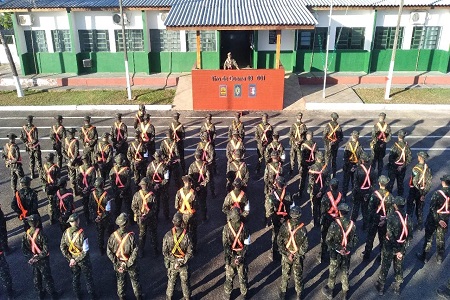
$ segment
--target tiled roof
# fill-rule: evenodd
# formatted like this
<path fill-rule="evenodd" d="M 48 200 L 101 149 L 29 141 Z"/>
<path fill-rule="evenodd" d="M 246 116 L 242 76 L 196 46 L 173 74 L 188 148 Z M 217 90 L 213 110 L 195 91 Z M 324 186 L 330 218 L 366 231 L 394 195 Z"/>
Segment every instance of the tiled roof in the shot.
<path fill-rule="evenodd" d="M 118 0 L 10 0 L 0 4 L 0 9 L 4 10 L 9 9 L 14 9 L 37 8 L 41 9 L 50 8 L 107 8 L 114 8 L 119 7 Z M 123 7 L 169 7 L 177 0 L 123 0 Z"/>

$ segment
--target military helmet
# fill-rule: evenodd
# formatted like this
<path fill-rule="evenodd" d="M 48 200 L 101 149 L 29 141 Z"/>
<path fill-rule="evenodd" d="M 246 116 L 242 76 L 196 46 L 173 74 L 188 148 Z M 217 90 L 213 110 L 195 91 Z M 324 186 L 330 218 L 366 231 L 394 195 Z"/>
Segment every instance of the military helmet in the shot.
<path fill-rule="evenodd" d="M 79 220 L 79 214 L 75 212 L 76 213 L 71 214 L 68 219 L 67 223 L 74 222 L 78 220 Z"/>
<path fill-rule="evenodd" d="M 316 159 L 324 160 L 322 159 L 324 159 L 324 155 L 322 151 L 318 151 L 316 154 Z"/>
<path fill-rule="evenodd" d="M 290 215 L 292 219 L 296 219 L 300 218 L 301 214 L 302 214 L 301 209 L 299 206 L 294 206 L 292 207 L 291 207 L 290 211 Z"/>
<path fill-rule="evenodd" d="M 332 112 L 334 113 L 331 113 L 331 118 L 336 120 L 337 118 L 338 120 L 339 116 L 336 112 Z"/>
<path fill-rule="evenodd" d="M 350 211 L 349 205 L 345 203 L 341 202 L 338 206 L 338 210 L 341 212 L 345 212 L 346 213 Z"/>
<path fill-rule="evenodd" d="M 122 212 L 116 219 L 115 223 L 120 227 L 126 225 L 128 221 L 128 214 L 124 212 Z"/>
<path fill-rule="evenodd" d="M 236 178 L 233 182 L 232 185 L 233 187 L 240 188 L 243 186 L 243 183 L 241 179 L 240 178 Z"/>
<path fill-rule="evenodd" d="M 334 178 L 330 180 L 330 186 L 335 187 L 333 188 L 337 188 L 339 186 L 339 182 L 337 178 Z"/>
<path fill-rule="evenodd" d="M 172 221 L 175 226 L 181 226 L 181 225 L 183 221 L 182 214 L 178 212 L 176 212 L 173 217 Z"/>
<path fill-rule="evenodd" d="M 450 185 L 450 175 L 445 175 L 439 179 L 442 181 L 443 181 L 448 185 Z"/>
<path fill-rule="evenodd" d="M 389 183 L 390 179 L 386 176 L 385 175 L 381 175 L 378 179 L 378 183 L 383 185 L 385 186 Z"/>
<path fill-rule="evenodd" d="M 408 134 L 403 130 L 399 130 L 397 134 L 399 137 L 403 138 Z"/>
<path fill-rule="evenodd" d="M 29 185 L 31 182 L 32 180 L 29 176 L 25 176 L 21 178 L 20 183 L 22 184 Z"/>
<path fill-rule="evenodd" d="M 103 178 L 102 177 L 98 177 L 95 179 L 94 186 L 94 187 L 98 187 L 103 186 L 104 182 Z"/>
<path fill-rule="evenodd" d="M 203 151 L 199 149 L 197 150 L 196 150 L 194 155 L 195 159 L 201 159 L 202 155 L 203 155 Z"/>
<path fill-rule="evenodd" d="M 406 199 L 405 198 L 400 196 L 396 196 L 393 200 L 393 204 L 397 205 L 398 206 L 404 206 L 406 202 Z"/>
<path fill-rule="evenodd" d="M 31 215 L 27 217 L 26 216 L 26 220 L 31 227 L 37 227 L 35 226 L 39 223 L 40 219 L 40 216 L 37 214 L 33 214 Z"/>
<path fill-rule="evenodd" d="M 114 159 L 116 163 L 120 163 L 123 162 L 124 158 L 124 155 L 121 153 L 120 153 L 116 155 Z"/>
<path fill-rule="evenodd" d="M 422 157 L 424 159 L 428 159 L 429 157 L 428 153 L 427 153 L 424 151 L 420 151 L 419 153 L 418 151 L 418 156 Z"/>
<path fill-rule="evenodd" d="M 240 220 L 240 209 L 237 207 L 233 207 L 228 213 L 228 220 L 236 222 Z"/>
<path fill-rule="evenodd" d="M 148 177 L 144 177 L 140 180 L 139 185 L 141 186 L 145 185 L 146 187 L 150 182 L 150 181 Z"/>

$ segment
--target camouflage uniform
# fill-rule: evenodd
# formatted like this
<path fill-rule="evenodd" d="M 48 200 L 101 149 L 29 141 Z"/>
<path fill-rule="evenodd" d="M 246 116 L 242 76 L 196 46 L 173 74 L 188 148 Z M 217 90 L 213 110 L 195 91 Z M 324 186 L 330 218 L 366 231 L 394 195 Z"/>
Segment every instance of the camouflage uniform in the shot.
<path fill-rule="evenodd" d="M 235 131 L 232 136 L 226 147 L 226 155 L 228 163 L 229 166 L 230 162 L 234 160 L 234 155 L 238 149 L 240 152 L 241 158 L 244 157 L 245 153 L 245 146 L 243 140 L 238 136 L 238 132 L 236 131 Z"/>
<path fill-rule="evenodd" d="M 138 112 L 135 114 L 134 119 L 134 124 L 133 122 L 134 129 L 137 129 L 144 120 L 144 117 L 146 113 L 146 109 L 144 104 L 140 104 L 139 107 Z"/>
<path fill-rule="evenodd" d="M 95 148 L 97 144 L 98 140 L 98 133 L 96 127 L 90 124 L 90 116 L 86 116 L 84 119 L 85 125 L 80 128 L 79 140 L 82 141 L 83 145 L 83 155 L 88 155 L 89 159 L 89 162 L 93 163 L 94 161 Z"/>
<path fill-rule="evenodd" d="M 354 183 L 354 173 L 356 169 L 356 165 L 358 164 L 361 152 L 365 151 L 360 144 L 358 140 L 359 136 L 359 131 L 352 131 L 352 139 L 345 145 L 344 154 L 344 159 L 343 172 L 344 174 L 342 190 L 344 198 L 348 196 L 347 195 L 348 190 L 350 181 L 351 181 L 353 189 Z M 354 137 L 357 140 L 352 140 Z"/>
<path fill-rule="evenodd" d="M 120 154 L 115 157 L 115 165 L 111 170 L 109 175 L 110 177 L 111 188 L 114 195 L 115 211 L 115 215 L 118 216 L 121 212 L 123 205 L 125 212 L 129 213 L 131 210 L 131 173 L 129 168 L 125 164 L 124 158 L 122 154 Z"/>
<path fill-rule="evenodd" d="M 66 137 L 66 130 L 64 126 L 62 124 L 63 116 L 59 115 L 55 117 L 55 120 L 57 120 L 57 123 L 51 126 L 50 133 L 49 135 L 53 145 L 53 150 L 55 150 L 57 159 L 58 167 L 62 169 L 63 153 L 62 155 L 63 149 L 63 144 L 64 140 Z"/>
<path fill-rule="evenodd" d="M 330 257 L 329 276 L 327 285 L 323 288 L 322 292 L 326 295 L 327 299 L 332 299 L 332 295 L 338 271 L 341 271 L 341 280 L 343 295 L 343 299 L 345 299 L 349 288 L 348 276 L 350 264 L 351 252 L 357 243 L 356 228 L 355 224 L 345 216 L 340 217 L 335 219 L 331 225 L 327 233 L 326 242 L 329 249 Z M 341 214 L 345 209 L 348 213 L 349 208 L 345 203 L 341 203 L 338 208 Z"/>
<path fill-rule="evenodd" d="M 250 234 L 245 224 L 241 221 L 239 209 L 232 209 L 228 215 L 228 223 L 223 227 L 222 234 L 222 242 L 224 251 L 225 267 L 225 273 L 226 277 L 224 286 L 225 298 L 230 299 L 233 288 L 233 281 L 236 274 L 238 275 L 241 294 L 245 300 L 248 290 L 248 265 L 246 259 L 246 254 L 248 250 L 248 246 L 250 243 Z"/>
<path fill-rule="evenodd" d="M 426 195 L 431 190 L 432 175 L 431 170 L 425 162 L 425 160 L 429 155 L 423 152 L 419 152 L 419 156 L 423 157 L 424 159 L 423 163 L 419 163 L 413 167 L 412 172 L 411 178 L 409 184 L 410 188 L 408 197 L 407 202 L 407 213 L 413 218 L 414 209 L 417 218 L 417 222 L 420 229 L 423 229 L 423 209 Z"/>
<path fill-rule="evenodd" d="M 179 154 L 176 142 L 170 137 L 170 133 L 167 133 L 167 138 L 161 142 L 160 149 L 164 160 L 169 171 L 170 178 L 172 178 L 175 183 L 175 186 L 178 190 L 181 186 L 181 170 Z"/>
<path fill-rule="evenodd" d="M 190 273 L 188 267 L 188 263 L 193 255 L 193 248 L 190 236 L 187 232 L 187 230 L 182 228 L 182 216 L 177 212 L 174 217 L 174 227 L 166 233 L 163 239 L 163 243 L 162 252 L 164 256 L 164 263 L 167 270 L 168 281 L 166 293 L 166 299 L 171 300 L 172 298 L 178 274 L 180 277 L 181 285 L 184 299 L 190 299 L 190 289 L 189 278 Z"/>
<path fill-rule="evenodd" d="M 113 148 L 109 141 L 109 133 L 104 133 L 102 137 L 102 142 L 100 140 L 95 148 L 95 163 L 98 173 L 105 183 L 109 176 L 110 171 L 113 165 Z"/>
<path fill-rule="evenodd" d="M 387 231 L 385 236 L 383 236 L 384 240 L 381 258 L 382 256 L 380 271 L 376 287 L 381 296 L 384 292 L 384 287 L 387 275 L 393 261 L 395 277 L 394 292 L 399 295 L 400 291 L 400 286 L 403 281 L 403 265 L 406 249 L 413 237 L 413 232 L 411 223 L 407 216 L 403 211 L 403 205 L 406 203 L 403 197 L 397 197 L 393 200 L 396 205 L 392 211 L 388 216 L 386 220 L 387 224 Z"/>
<path fill-rule="evenodd" d="M 391 149 L 389 154 L 388 175 L 390 182 L 387 188 L 392 194 L 393 187 L 395 182 L 397 182 L 397 193 L 400 197 L 404 195 L 404 180 L 407 166 L 411 163 L 412 157 L 411 150 L 407 142 L 404 141 L 405 133 L 402 129 L 398 134 L 399 140 L 395 142 Z"/>
<path fill-rule="evenodd" d="M 184 226 L 183 227 L 187 229 L 190 237 L 192 241 L 192 245 L 194 252 L 196 251 L 197 241 L 197 224 L 196 213 L 198 210 L 198 203 L 195 191 L 191 187 L 191 182 L 177 191 L 175 198 L 175 209 L 182 214 Z M 190 177 L 186 176 L 183 176 L 183 181 L 190 181 Z"/>
<path fill-rule="evenodd" d="M 55 218 L 59 221 L 60 227 L 63 233 L 69 226 L 67 222 L 71 214 L 75 211 L 74 202 L 73 191 L 70 189 L 66 189 L 67 181 L 65 178 L 61 178 L 58 182 L 59 189 L 54 196 L 54 203 L 57 208 L 55 211 Z"/>
<path fill-rule="evenodd" d="M 192 186 L 195 191 L 196 197 L 201 211 L 200 216 L 202 221 L 207 221 L 207 186 L 210 180 L 210 172 L 207 166 L 207 163 L 201 160 L 201 150 L 195 153 L 195 160 L 190 166 L 188 172 L 192 180 L 193 184 Z"/>
<path fill-rule="evenodd" d="M 137 131 L 135 141 L 131 142 L 128 148 L 127 157 L 131 167 L 131 171 L 133 172 L 135 183 L 138 184 L 143 176 L 145 178 L 146 166 L 146 160 L 145 156 L 147 152 L 146 145 L 142 141 L 139 133 Z"/>
<path fill-rule="evenodd" d="M 79 227 L 75 222 L 78 218 L 78 214 L 74 213 L 69 218 L 73 225 L 64 232 L 61 239 L 60 248 L 63 255 L 69 263 L 74 260 L 75 264 L 72 266 L 69 265 L 72 273 L 72 282 L 73 290 L 77 299 L 81 299 L 80 277 L 82 272 L 85 277 L 87 289 L 90 299 L 95 299 L 95 289 L 92 271 L 92 267 L 89 254 L 89 246 L 87 238 L 84 233 L 83 229 Z"/>
<path fill-rule="evenodd" d="M 31 188 L 30 187 L 31 180 L 27 175 L 21 179 L 22 188 L 16 192 L 12 200 L 11 205 L 11 209 L 17 213 L 19 219 L 23 221 L 25 232 L 29 228 L 29 224 L 26 220 L 26 217 L 35 214 L 39 215 L 38 208 L 38 199 L 36 191 Z"/>
<path fill-rule="evenodd" d="M 4 245 L 1 243 L 3 242 L 0 238 L 0 280 L 6 291 L 7 297 L 8 300 L 13 299 L 13 293 L 12 280 L 10 272 L 9 266 L 6 260 L 4 250 Z"/>
<path fill-rule="evenodd" d="M 318 152 L 316 156 L 316 162 L 310 167 L 308 172 L 309 176 L 308 192 L 310 196 L 310 200 L 314 225 L 315 226 L 319 226 L 320 222 L 321 200 L 323 195 L 325 194 L 328 183 L 328 170 L 327 165 L 323 163 L 323 156 L 322 152 Z"/>
<path fill-rule="evenodd" d="M 20 179 L 24 176 L 24 172 L 22 166 L 22 162 L 19 148 L 15 142 L 16 135 L 13 133 L 8 134 L 10 142 L 5 145 L 2 152 L 2 156 L 5 161 L 6 167 L 10 169 L 11 184 L 11 188 L 15 193 L 17 189 L 17 183 L 18 179 Z"/>
<path fill-rule="evenodd" d="M 97 178 L 95 182 L 95 189 L 90 193 L 89 204 L 89 210 L 91 218 L 95 223 L 97 231 L 97 242 L 101 255 L 103 255 L 106 253 L 105 242 L 105 233 L 107 237 L 112 231 L 111 224 L 111 206 L 110 202 L 111 198 L 107 190 L 104 189 L 104 183 L 102 178 Z"/>
<path fill-rule="evenodd" d="M 178 113 L 174 113 L 173 118 L 174 116 L 174 121 L 170 124 L 169 129 L 172 138 L 176 143 L 178 151 L 180 162 L 181 167 L 184 174 L 186 168 L 185 163 L 184 154 L 184 150 L 185 130 L 184 125 L 178 121 L 179 119 L 180 114 Z"/>
<path fill-rule="evenodd" d="M 139 271 L 138 260 L 137 258 L 139 249 L 136 243 L 133 231 L 127 231 L 126 225 L 128 221 L 128 214 L 123 213 L 116 219 L 116 223 L 119 227 L 119 229 L 112 233 L 108 240 L 107 249 L 107 255 L 113 264 L 114 270 L 116 271 L 117 283 L 117 294 L 120 300 L 125 299 L 126 289 L 126 275 L 128 272 L 132 286 L 134 294 L 137 300 L 141 300 L 142 296 L 141 287 L 139 279 Z"/>
<path fill-rule="evenodd" d="M 39 174 L 42 168 L 41 149 L 39 142 L 39 138 L 38 129 L 34 124 L 32 124 L 33 120 L 33 116 L 27 116 L 28 123 L 22 127 L 21 134 L 20 138 L 25 145 L 27 151 L 29 155 L 30 161 L 30 173 L 32 178 L 37 178 L 34 172 L 36 163 L 37 163 L 37 170 Z"/>
<path fill-rule="evenodd" d="M 378 163 L 377 171 L 378 169 L 378 178 L 382 174 L 384 163 L 383 165 L 383 160 L 386 154 L 386 147 L 387 143 L 391 140 L 391 129 L 389 125 L 385 121 L 386 113 L 379 113 L 379 120 L 374 126 L 372 130 L 372 138 L 371 145 L 373 161 L 372 163 L 372 167 L 373 171 Z"/>
<path fill-rule="evenodd" d="M 216 196 L 215 191 L 214 175 L 215 167 L 215 151 L 212 142 L 208 141 L 207 138 L 208 138 L 207 134 L 202 134 L 201 136 L 201 140 L 198 144 L 196 150 L 201 152 L 201 160 L 205 163 L 207 168 L 209 172 L 209 180 L 208 185 L 210 189 L 212 198 Z"/>
<path fill-rule="evenodd" d="M 290 174 L 292 174 L 294 169 L 295 164 L 295 160 L 297 157 L 298 167 L 300 170 L 301 154 L 300 149 L 303 142 L 306 138 L 307 126 L 301 121 L 303 114 L 299 112 L 297 116 L 297 121 L 291 126 L 289 135 L 290 139 L 289 142 L 291 147 L 290 154 Z"/>
<path fill-rule="evenodd" d="M 287 289 L 292 271 L 294 276 L 295 290 L 297 294 L 297 298 L 300 299 L 304 284 L 302 279 L 303 271 L 303 264 L 305 255 L 308 249 L 308 245 L 307 232 L 304 224 L 300 222 L 300 207 L 295 207 L 291 209 L 291 218 L 284 223 L 280 228 L 277 240 L 278 248 L 282 258 L 281 264 L 282 270 L 280 293 L 280 299 L 284 299 Z"/>
<path fill-rule="evenodd" d="M 205 135 L 206 137 L 206 141 L 210 143 L 211 143 L 213 149 L 212 162 L 212 168 L 213 172 L 211 172 L 215 174 L 217 173 L 216 168 L 216 155 L 215 148 L 216 130 L 215 126 L 211 121 L 212 117 L 211 113 L 206 116 L 206 122 L 202 124 L 201 128 L 200 129 L 200 136 Z"/>
<path fill-rule="evenodd" d="M 274 131 L 273 138 L 273 139 L 271 143 L 267 145 L 264 156 L 265 160 L 266 165 L 267 164 L 270 162 L 272 152 L 275 151 L 280 154 L 280 157 L 283 162 L 284 162 L 285 158 L 285 150 L 283 146 L 279 141 L 279 133 L 275 132 Z"/>
<path fill-rule="evenodd" d="M 41 174 L 41 180 L 43 184 L 43 189 L 47 195 L 48 203 L 48 213 L 50 221 L 50 224 L 56 223 L 55 213 L 56 209 L 56 205 L 53 199 L 56 192 L 58 188 L 57 181 L 60 177 L 61 171 L 57 164 L 54 164 L 54 153 L 50 153 L 46 156 L 47 162 L 43 166 Z"/>
<path fill-rule="evenodd" d="M 149 185 L 149 181 L 147 178 L 143 178 L 140 183 L 141 189 L 134 194 L 132 201 L 132 210 L 134 214 L 134 219 L 137 223 L 139 228 L 139 248 L 142 257 L 144 254 L 146 240 L 147 232 L 148 230 L 150 234 L 150 239 L 153 247 L 153 251 L 154 255 L 158 255 L 157 242 L 157 201 L 153 191 L 148 190 Z"/>
<path fill-rule="evenodd" d="M 291 206 L 293 206 L 293 201 L 292 201 L 290 193 L 287 191 L 284 178 L 280 176 L 277 178 L 275 186 L 272 192 L 266 196 L 265 203 L 265 216 L 268 224 L 273 223 L 272 234 L 272 259 L 279 259 L 278 253 L 279 255 L 278 249 L 277 238 L 281 225 L 288 219 Z"/>
<path fill-rule="evenodd" d="M 323 133 L 323 138 L 325 150 L 325 164 L 331 167 L 333 178 L 336 174 L 337 168 L 336 158 L 337 160 L 337 155 L 339 147 L 339 143 L 343 141 L 343 135 L 342 128 L 337 121 L 339 117 L 337 113 L 331 113 L 331 120 L 325 127 Z"/>
<path fill-rule="evenodd" d="M 373 190 L 373 186 L 375 182 L 376 178 L 375 172 L 372 169 L 369 159 L 368 155 L 365 153 L 361 153 L 361 160 L 360 164 L 356 168 L 354 175 L 354 185 L 352 194 L 353 198 L 353 205 L 351 215 L 351 220 L 355 222 L 359 216 L 359 212 L 360 206 L 363 219 L 363 230 L 369 225 L 368 220 L 368 215 L 369 197 Z"/>
<path fill-rule="evenodd" d="M 322 196 L 320 207 L 321 209 L 320 226 L 321 224 L 321 250 L 317 258 L 321 262 L 324 258 L 328 250 L 326 239 L 330 225 L 332 224 L 335 219 L 339 217 L 339 212 L 337 208 L 342 199 L 342 194 L 338 191 L 338 187 L 339 183 L 335 177 L 330 182 L 330 190 Z"/>
<path fill-rule="evenodd" d="M 144 156 L 151 158 L 154 154 L 156 150 L 155 141 L 155 128 L 153 124 L 151 124 L 150 120 L 150 116 L 151 115 L 147 114 L 144 117 L 144 122 L 141 122 L 138 128 L 136 129 L 140 132 L 142 141 L 145 145 L 145 150 L 146 148 L 147 152 Z"/>
<path fill-rule="evenodd" d="M 232 184 L 236 178 L 239 178 L 242 182 L 242 189 L 245 190 L 248 184 L 249 178 L 249 170 L 247 165 L 246 162 L 241 160 L 241 155 L 239 154 L 240 155 L 235 155 L 236 159 L 231 161 L 227 166 L 227 171 L 226 175 L 227 181 L 227 191 L 230 191 L 232 188 Z"/>
<path fill-rule="evenodd" d="M 276 178 L 283 175 L 283 165 L 281 162 L 277 161 L 273 161 L 266 165 L 266 166 L 264 174 L 264 184 L 265 182 L 264 191 L 265 195 L 269 194 L 273 188 Z M 276 152 L 272 152 L 272 159 L 278 160 Z"/>
<path fill-rule="evenodd" d="M 111 128 L 110 133 L 113 146 L 116 155 L 120 153 L 126 156 L 128 149 L 128 144 L 127 140 L 128 136 L 128 129 L 126 124 L 122 122 L 122 114 L 117 112 L 116 116 L 116 120 Z"/>
<path fill-rule="evenodd" d="M 365 248 L 364 255 L 364 259 L 370 259 L 370 255 L 373 247 L 373 243 L 376 235 L 378 233 L 379 244 L 380 246 L 380 251 L 382 250 L 387 228 L 386 220 L 387 216 L 393 212 L 393 198 L 389 191 L 386 190 L 385 187 L 389 182 L 387 176 L 380 176 L 379 180 L 380 188 L 372 193 L 369 199 L 368 210 L 368 231 Z"/>
<path fill-rule="evenodd" d="M 81 194 L 82 198 L 83 211 L 87 224 L 90 224 L 91 221 L 89 215 L 89 200 L 92 189 L 93 190 L 96 177 L 95 166 L 90 165 L 87 154 L 83 154 L 83 164 L 78 168 L 77 181 L 77 185 L 78 193 Z"/>
<path fill-rule="evenodd" d="M 162 158 L 162 154 L 159 150 L 155 152 L 154 159 L 148 166 L 147 169 L 146 176 L 150 181 L 151 186 L 156 198 L 157 204 L 157 216 L 159 213 L 159 209 L 162 205 L 163 214 L 166 220 L 169 220 L 169 204 L 168 187 L 169 171 L 166 164 Z"/>
<path fill-rule="evenodd" d="M 76 177 L 77 167 L 81 162 L 79 151 L 79 141 L 74 137 L 76 130 L 73 128 L 67 131 L 68 135 L 64 140 L 64 144 L 63 155 L 67 162 L 68 174 L 72 187 L 78 195 L 78 192 L 76 189 Z"/>
<path fill-rule="evenodd" d="M 245 128 L 243 122 L 240 121 L 240 113 L 238 112 L 235 113 L 235 119 L 231 122 L 233 123 L 229 126 L 228 133 L 228 138 L 231 140 L 234 132 L 237 132 L 238 135 L 241 140 L 244 141 L 245 135 Z"/>
<path fill-rule="evenodd" d="M 33 267 L 33 280 L 35 289 L 39 295 L 39 299 L 44 299 L 44 290 L 55 299 L 56 297 L 54 282 L 51 272 L 49 256 L 48 239 L 41 229 L 35 227 L 40 221 L 38 215 L 32 215 L 26 219 L 28 219 L 31 227 L 24 234 L 22 238 L 22 251 L 29 264 Z"/>
<path fill-rule="evenodd" d="M 437 255 L 436 257 L 439 264 L 441 263 L 444 258 L 445 248 L 445 236 L 448 230 L 450 211 L 449 209 L 450 205 L 450 190 L 448 186 L 450 183 L 450 176 L 446 175 L 440 181 L 447 181 L 447 186 L 442 186 L 442 188 L 434 193 L 431 200 L 429 212 L 426 219 L 425 226 L 425 235 L 423 249 L 419 257 L 422 261 L 426 260 L 428 252 L 431 250 L 433 237 L 436 233 L 436 247 Z"/>
<path fill-rule="evenodd" d="M 317 151 L 317 144 L 312 140 L 313 134 L 310 130 L 306 133 L 307 139 L 303 142 L 300 148 L 300 165 L 299 172 L 300 176 L 299 181 L 299 194 L 302 195 L 307 181 L 308 171 L 310 166 L 312 166 L 315 162 L 315 155 Z"/>
<path fill-rule="evenodd" d="M 233 183 L 234 189 L 229 192 L 225 198 L 222 208 L 222 212 L 228 215 L 229 212 L 235 207 L 239 208 L 239 211 L 242 218 L 245 222 L 245 220 L 249 214 L 250 206 L 248 198 L 246 194 L 242 189 L 242 180 L 236 179 Z"/>
<path fill-rule="evenodd" d="M 257 172 L 259 172 L 262 163 L 264 158 L 267 146 L 272 142 L 273 128 L 267 121 L 267 119 L 268 115 L 264 113 L 262 116 L 262 122 L 257 125 L 255 131 L 255 138 L 257 145 L 257 151 L 258 161 L 256 169 Z"/>

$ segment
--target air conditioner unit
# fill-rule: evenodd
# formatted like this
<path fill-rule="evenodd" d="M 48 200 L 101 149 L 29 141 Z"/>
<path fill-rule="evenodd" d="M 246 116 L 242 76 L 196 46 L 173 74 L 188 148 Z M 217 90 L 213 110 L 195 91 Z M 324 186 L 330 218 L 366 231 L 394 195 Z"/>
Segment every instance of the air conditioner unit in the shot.
<path fill-rule="evenodd" d="M 121 21 L 121 17 L 120 13 L 115 13 L 112 18 L 113 19 L 113 23 L 117 25 L 121 25 L 122 24 Z M 123 21 L 125 25 L 130 23 L 128 19 L 126 14 L 124 12 L 123 16 L 124 14 L 124 19 Z"/>
<path fill-rule="evenodd" d="M 24 26 L 29 26 L 33 25 L 33 19 L 31 15 L 18 15 L 18 21 L 19 25 Z"/>
<path fill-rule="evenodd" d="M 167 18 L 169 12 L 162 12 L 161 15 L 161 20 L 164 22 Z"/>
<path fill-rule="evenodd" d="M 412 24 L 417 25 L 421 25 L 425 24 L 425 23 L 427 19 L 427 12 L 411 12 L 410 16 L 410 20 Z"/>

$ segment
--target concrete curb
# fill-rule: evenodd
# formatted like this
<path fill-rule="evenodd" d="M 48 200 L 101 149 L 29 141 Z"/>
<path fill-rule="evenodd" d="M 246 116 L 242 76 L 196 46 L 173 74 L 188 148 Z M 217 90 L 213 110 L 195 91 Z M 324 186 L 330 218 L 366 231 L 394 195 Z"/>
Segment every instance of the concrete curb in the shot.
<path fill-rule="evenodd" d="M 388 111 L 399 111 L 403 110 L 412 111 L 425 111 L 430 110 L 437 111 L 450 111 L 450 105 L 441 105 L 412 104 L 375 104 L 353 103 L 305 103 L 305 110 L 314 110 L 337 111 L 377 111 L 383 110 Z"/>
<path fill-rule="evenodd" d="M 72 105 L 50 106 L 0 106 L 0 111 L 63 111 L 137 111 L 138 107 L 138 103 L 133 105 Z M 172 105 L 146 105 L 146 111 L 168 111 L 172 109 Z"/>

